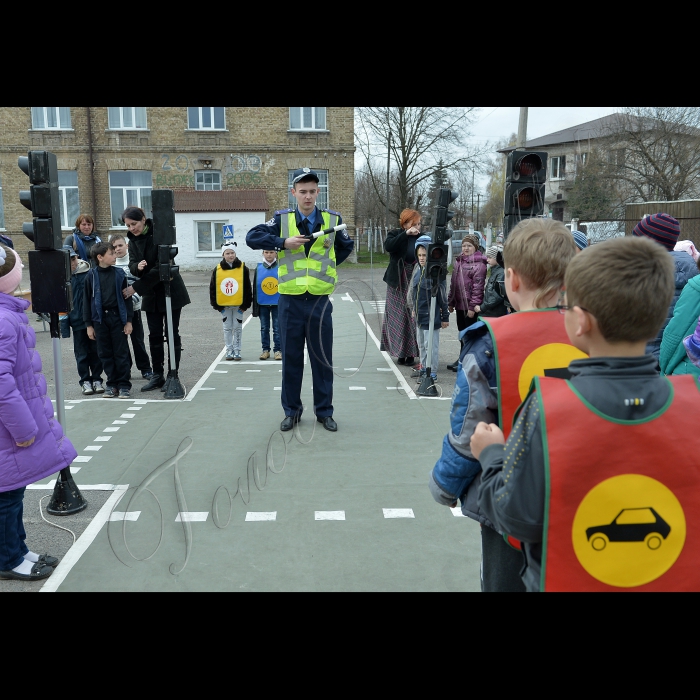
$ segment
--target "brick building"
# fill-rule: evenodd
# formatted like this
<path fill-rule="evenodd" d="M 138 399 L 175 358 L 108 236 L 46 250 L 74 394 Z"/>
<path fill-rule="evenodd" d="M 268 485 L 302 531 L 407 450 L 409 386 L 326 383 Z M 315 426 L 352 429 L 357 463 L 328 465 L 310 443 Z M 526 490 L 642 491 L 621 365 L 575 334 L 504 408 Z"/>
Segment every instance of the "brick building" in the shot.
<path fill-rule="evenodd" d="M 274 210 L 294 205 L 289 195 L 290 172 L 308 165 L 321 175 L 319 204 L 341 212 L 352 236 L 354 230 L 354 108 L 345 107 L 0 107 L 0 232 L 11 237 L 17 250 L 25 253 L 33 244 L 21 234 L 22 222 L 29 220 L 30 212 L 19 203 L 18 190 L 30 188 L 27 178 L 17 165 L 17 158 L 31 150 L 49 150 L 57 155 L 64 235 L 69 234 L 79 213 L 93 214 L 101 238 L 125 229 L 119 217 L 126 205 L 137 204 L 150 215 L 151 189 L 175 189 L 177 238 L 181 251 L 177 261 L 183 269 L 212 268 L 212 259 L 218 259 L 224 224 L 233 225 L 241 257 L 255 262 L 260 253 L 241 249 L 248 228 L 271 217 Z"/>

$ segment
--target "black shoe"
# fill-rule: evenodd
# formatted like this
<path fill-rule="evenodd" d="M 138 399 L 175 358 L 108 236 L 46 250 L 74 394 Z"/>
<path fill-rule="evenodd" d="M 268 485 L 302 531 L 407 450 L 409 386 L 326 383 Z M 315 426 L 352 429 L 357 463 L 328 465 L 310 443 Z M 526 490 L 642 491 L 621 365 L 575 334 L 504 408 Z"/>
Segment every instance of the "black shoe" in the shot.
<path fill-rule="evenodd" d="M 412 356 L 407 356 L 405 359 L 405 365 L 410 366 L 412 366 L 414 362 L 414 357 Z"/>
<path fill-rule="evenodd" d="M 406 363 L 406 358 L 402 357 L 398 357 L 400 358 L 397 358 L 397 364 L 401 365 L 405 365 Z"/>
<path fill-rule="evenodd" d="M 54 571 L 53 567 L 50 566 L 39 561 L 33 565 L 30 574 L 21 574 L 12 570 L 0 571 L 0 579 L 10 579 L 26 581 L 34 581 L 44 579 L 50 576 Z"/>
<path fill-rule="evenodd" d="M 333 420 L 332 416 L 322 417 L 317 417 L 317 421 L 323 424 L 323 427 L 327 430 L 333 432 L 337 432 L 337 423 Z"/>
<path fill-rule="evenodd" d="M 446 366 L 447 369 L 456 372 L 458 371 L 459 359 L 453 363 Z"/>
<path fill-rule="evenodd" d="M 142 392 L 151 391 L 161 387 L 165 384 L 165 379 L 162 375 L 154 374 L 147 383 L 141 389 Z"/>
<path fill-rule="evenodd" d="M 59 564 L 59 559 L 55 557 L 46 554 L 40 555 L 37 563 L 47 565 L 55 568 Z"/>
<path fill-rule="evenodd" d="M 142 377 L 143 379 L 150 380 L 154 375 L 153 371 L 147 370 L 149 371 L 143 371 L 142 373 Z"/>
<path fill-rule="evenodd" d="M 293 429 L 295 422 L 298 423 L 300 420 L 300 418 L 295 420 L 293 416 L 286 416 L 284 420 L 281 422 L 280 429 L 283 432 L 285 432 Z"/>

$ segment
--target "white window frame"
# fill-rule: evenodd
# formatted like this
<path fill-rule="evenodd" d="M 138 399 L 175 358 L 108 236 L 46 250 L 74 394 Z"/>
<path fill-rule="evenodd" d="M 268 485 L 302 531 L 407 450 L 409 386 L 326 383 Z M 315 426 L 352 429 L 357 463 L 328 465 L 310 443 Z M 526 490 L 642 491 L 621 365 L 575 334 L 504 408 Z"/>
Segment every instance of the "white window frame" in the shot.
<path fill-rule="evenodd" d="M 314 170 L 319 177 L 319 193 L 316 205 L 318 209 L 328 209 L 329 195 L 329 181 L 328 170 Z M 288 206 L 292 209 L 296 208 L 297 204 L 296 200 L 288 189 Z M 288 188 L 292 187 L 292 183 L 294 170 L 288 170 Z"/>
<path fill-rule="evenodd" d="M 73 130 L 71 121 L 70 108 L 64 108 L 68 110 L 68 122 L 67 126 L 61 124 L 61 107 L 32 107 L 31 110 L 32 126 L 32 130 Z M 44 126 L 39 126 L 35 124 L 35 116 L 39 116 L 35 110 L 42 110 L 40 114 L 43 120 Z M 48 126 L 50 112 L 53 111 L 53 115 L 55 119 L 57 126 Z"/>
<path fill-rule="evenodd" d="M 565 179 L 566 171 L 566 155 L 561 155 L 559 156 L 550 156 L 550 179 L 554 181 L 555 180 L 561 180 Z M 556 176 L 555 173 L 555 161 L 556 163 Z M 562 160 L 563 162 L 563 168 L 562 165 Z"/>
<path fill-rule="evenodd" d="M 62 225 L 61 226 L 62 230 L 73 230 L 75 221 L 80 214 L 79 195 L 79 185 L 60 185 L 60 183 L 58 188 L 59 192 Z M 77 213 L 74 217 L 68 213 L 68 190 L 72 190 L 74 189 L 78 195 L 78 202 Z M 60 181 L 60 172 L 75 172 L 77 177 L 77 171 L 59 171 L 59 183 Z"/>
<path fill-rule="evenodd" d="M 308 108 L 300 107 L 289 107 L 289 131 L 320 131 L 324 132 L 328 131 L 327 126 L 327 114 L 326 107 L 312 107 Z M 311 126 L 304 126 L 304 109 L 311 109 Z M 323 126 L 317 126 L 317 110 L 323 110 Z M 293 114 L 293 110 L 298 110 L 297 114 L 300 126 L 296 127 L 292 126 Z"/>
<path fill-rule="evenodd" d="M 221 224 L 221 239 L 223 244 L 223 226 L 230 224 L 231 221 L 214 219 L 198 219 L 193 221 L 194 248 L 196 257 L 212 257 L 221 258 L 221 244 L 217 245 L 216 236 L 216 226 Z M 212 248 L 212 251 L 199 251 L 199 224 L 209 223 Z"/>
<path fill-rule="evenodd" d="M 214 126 L 215 122 L 215 107 L 187 107 L 187 114 L 188 130 L 201 131 L 226 131 L 226 118 L 225 107 L 220 107 L 223 111 L 224 123 L 223 127 L 218 127 Z M 192 126 L 190 123 L 190 109 L 198 109 L 198 122 L 199 126 Z M 213 125 L 209 127 L 202 126 L 204 110 L 210 110 L 210 123 Z"/>
<path fill-rule="evenodd" d="M 0 176 L 0 231 L 5 231 L 4 212 L 3 192 L 1 174 Z"/>
<path fill-rule="evenodd" d="M 108 129 L 111 130 L 144 131 L 148 130 L 147 121 L 147 107 L 108 107 Z M 111 110 L 118 109 L 119 111 L 119 125 L 113 125 L 111 121 Z M 125 126 L 124 121 L 125 111 L 130 111 L 131 121 L 134 126 Z M 143 110 L 140 116 L 143 116 L 144 126 L 135 126 L 137 122 L 137 110 Z"/>
<path fill-rule="evenodd" d="M 220 191 L 222 188 L 222 184 L 221 171 L 217 170 L 212 170 L 207 169 L 203 170 L 195 170 L 195 191 Z M 202 187 L 199 186 L 198 177 L 200 175 L 205 175 L 207 174 L 218 175 L 219 180 L 218 187 L 205 187 L 209 183 L 202 182 Z M 218 183 L 210 183 L 213 185 Z"/>
<path fill-rule="evenodd" d="M 151 218 L 152 214 L 152 206 L 143 207 L 143 198 L 146 191 L 150 194 L 153 188 L 152 183 L 152 171 L 125 171 L 127 172 L 148 172 L 151 176 L 151 186 L 138 185 L 124 186 L 119 185 L 113 186 L 111 183 L 111 172 L 125 172 L 123 171 L 108 171 L 108 180 L 110 193 L 111 229 L 122 230 L 126 230 L 126 226 L 121 221 L 121 215 L 127 206 L 136 206 L 144 209 L 147 218 Z M 121 211 L 115 212 L 112 206 L 113 201 L 112 194 L 113 190 L 122 190 L 122 201 L 123 205 Z M 127 201 L 127 191 L 135 191 L 137 201 Z"/>

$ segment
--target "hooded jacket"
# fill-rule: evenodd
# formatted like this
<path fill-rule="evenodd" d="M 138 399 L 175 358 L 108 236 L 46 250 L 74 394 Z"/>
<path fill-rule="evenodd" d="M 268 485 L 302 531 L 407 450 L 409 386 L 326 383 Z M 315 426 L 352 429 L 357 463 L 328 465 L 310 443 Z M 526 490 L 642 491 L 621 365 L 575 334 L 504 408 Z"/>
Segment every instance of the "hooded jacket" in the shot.
<path fill-rule="evenodd" d="M 659 361 L 661 371 L 663 375 L 690 374 L 700 377 L 700 369 L 691 362 L 682 341 L 689 335 L 694 333 L 700 317 L 700 275 L 690 279 L 682 291 L 674 308 L 673 315 L 663 332 L 660 348 Z"/>
<path fill-rule="evenodd" d="M 468 256 L 464 254 L 457 256 L 454 263 L 447 305 L 461 311 L 474 311 L 474 307 L 482 304 L 484 296 L 484 289 L 487 267 L 487 258 L 478 250 L 473 254 Z"/>
<path fill-rule="evenodd" d="M 64 434 L 62 427 L 54 417 L 54 410 L 47 392 L 46 380 L 42 372 L 41 358 L 36 349 L 36 337 L 34 329 L 30 327 L 26 312 L 30 302 L 0 292 L 0 492 L 15 490 L 51 475 L 70 465 L 78 454 Z M 18 447 L 17 443 L 28 441 L 33 438 L 34 442 L 29 447 Z"/>

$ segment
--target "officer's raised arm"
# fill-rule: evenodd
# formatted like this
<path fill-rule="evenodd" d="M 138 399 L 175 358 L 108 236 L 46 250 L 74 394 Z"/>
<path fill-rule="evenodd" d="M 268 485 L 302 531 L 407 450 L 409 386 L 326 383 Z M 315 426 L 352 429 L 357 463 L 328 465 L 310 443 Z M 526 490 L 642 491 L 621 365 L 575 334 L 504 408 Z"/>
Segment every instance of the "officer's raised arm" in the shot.
<path fill-rule="evenodd" d="M 284 211 L 276 211 L 272 219 L 263 224 L 256 225 L 247 232 L 246 239 L 246 243 L 249 248 L 263 250 L 272 250 L 279 251 L 284 249 L 284 245 L 285 239 L 280 236 L 281 229 L 280 222 L 280 217 Z"/>

